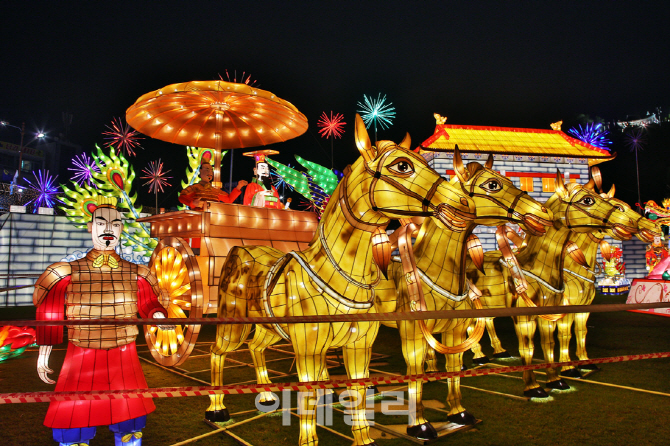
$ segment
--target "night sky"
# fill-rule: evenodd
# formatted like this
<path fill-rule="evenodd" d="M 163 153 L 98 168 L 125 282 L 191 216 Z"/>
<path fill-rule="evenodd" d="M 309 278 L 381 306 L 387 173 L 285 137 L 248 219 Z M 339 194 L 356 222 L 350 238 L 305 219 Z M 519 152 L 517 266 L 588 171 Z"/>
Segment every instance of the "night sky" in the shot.
<path fill-rule="evenodd" d="M 74 114 L 68 138 L 88 151 L 105 140 L 101 134 L 114 117 L 122 117 L 139 96 L 172 83 L 218 79 L 219 74 L 249 72 L 259 87 L 293 103 L 308 119 L 310 127 L 306 134 L 292 141 L 271 146 L 282 153 L 274 159 L 289 164 L 294 153 L 330 167 L 330 143 L 318 135 L 316 123 L 322 111 L 342 112 L 348 125 L 343 139 L 335 141 L 335 167 L 341 169 L 358 156 L 353 141 L 353 121 L 357 103 L 366 95 L 386 94 L 398 113 L 390 130 L 379 131 L 379 139 L 399 140 L 409 131 L 415 146 L 433 134 L 435 111 L 448 117 L 448 123 L 549 129 L 549 123 L 563 119 L 565 132 L 581 114 L 610 121 L 642 116 L 660 106 L 665 117 L 670 109 L 668 67 L 670 2 L 625 2 L 515 2 L 397 2 L 273 2 L 267 1 L 103 2 L 4 1 L 1 8 L 2 66 L 0 73 L 0 118 L 18 126 L 24 120 L 29 129 L 45 129 L 51 137 L 63 132 L 62 111 Z M 643 200 L 669 197 L 667 152 L 668 124 L 650 132 L 648 145 L 640 155 Z M 620 197 L 632 204 L 636 201 L 634 157 L 622 143 L 620 135 L 612 135 L 618 158 L 603 165 L 606 186 L 616 181 Z M 174 185 L 185 179 L 186 157 L 184 147 L 153 140 L 143 140 L 144 150 L 131 160 L 137 173 L 151 160 L 161 157 L 172 171 Z M 252 162 L 236 153 L 234 179 L 250 179 Z M 160 198 L 162 206 L 175 205 L 178 186 Z M 136 179 L 142 203 L 153 207 L 153 200 Z M 0 140 L 13 141 L 19 132 L 0 132 Z"/>

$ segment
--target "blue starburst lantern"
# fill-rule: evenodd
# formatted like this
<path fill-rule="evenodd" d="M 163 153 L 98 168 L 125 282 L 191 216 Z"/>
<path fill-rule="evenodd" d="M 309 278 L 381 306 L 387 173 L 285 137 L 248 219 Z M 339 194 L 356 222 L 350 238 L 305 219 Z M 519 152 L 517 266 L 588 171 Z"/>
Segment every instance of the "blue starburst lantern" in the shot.
<path fill-rule="evenodd" d="M 31 199 L 26 205 L 33 204 L 34 209 L 32 213 L 36 213 L 40 207 L 53 208 L 59 192 L 59 188 L 55 183 L 57 176 L 55 177 L 51 176 L 49 172 L 41 170 L 33 173 L 35 181 L 34 183 L 27 179 L 25 181 L 29 184 L 29 188 L 35 193 L 35 198 Z"/>
<path fill-rule="evenodd" d="M 385 129 L 391 126 L 393 118 L 395 118 L 395 109 L 392 105 L 392 102 L 387 102 L 386 95 L 382 96 L 380 92 L 376 99 L 364 95 L 364 101 L 356 103 L 359 108 L 358 112 L 361 116 L 367 128 L 373 125 L 375 134 L 375 143 L 377 140 L 377 124 L 382 128 L 380 129 Z"/>
<path fill-rule="evenodd" d="M 567 131 L 578 139 L 601 149 L 610 150 L 607 146 L 612 144 L 612 141 L 608 139 L 609 131 L 600 123 L 590 123 L 583 127 L 579 124 L 578 128 L 573 127 Z"/>

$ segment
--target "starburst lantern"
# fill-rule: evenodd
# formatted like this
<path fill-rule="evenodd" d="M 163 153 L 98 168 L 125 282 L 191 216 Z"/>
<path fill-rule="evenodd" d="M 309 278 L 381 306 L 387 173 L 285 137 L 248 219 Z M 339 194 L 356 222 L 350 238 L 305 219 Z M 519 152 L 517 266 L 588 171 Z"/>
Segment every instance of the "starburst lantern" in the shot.
<path fill-rule="evenodd" d="M 331 110 L 329 117 L 324 111 L 316 125 L 320 128 L 319 132 L 322 137 L 329 138 L 331 142 L 331 168 L 335 168 L 334 167 L 333 142 L 334 138 L 341 138 L 344 133 L 344 126 L 346 123 L 342 114 L 335 114 L 335 116 Z"/>
<path fill-rule="evenodd" d="M 150 162 L 148 167 L 147 167 L 141 172 L 145 175 L 139 178 L 148 180 L 142 185 L 149 185 L 149 192 L 153 192 L 155 194 L 156 206 L 156 211 L 158 214 L 158 204 L 157 197 L 158 191 L 163 192 L 164 190 L 164 186 L 171 186 L 167 179 L 172 177 L 166 175 L 171 171 L 170 170 L 164 171 L 164 166 L 160 158 L 159 160 Z"/>
<path fill-rule="evenodd" d="M 35 179 L 34 183 L 26 178 L 26 182 L 28 183 L 30 189 L 33 190 L 36 196 L 26 204 L 34 204 L 34 208 L 33 213 L 36 213 L 39 207 L 53 208 L 56 201 L 59 188 L 55 183 L 56 177 L 51 176 L 49 172 L 45 170 L 41 170 L 36 173 L 32 172 Z"/>
<path fill-rule="evenodd" d="M 377 98 L 375 99 L 371 97 L 369 98 L 365 95 L 362 103 L 358 101 L 359 111 L 367 129 L 373 124 L 375 133 L 375 141 L 377 141 L 377 124 L 382 129 L 386 129 L 392 125 L 392 119 L 395 118 L 395 108 L 393 107 L 391 102 L 386 103 L 386 95 L 382 96 L 380 92 Z"/>
<path fill-rule="evenodd" d="M 91 185 L 93 184 L 93 173 L 95 172 L 99 173 L 100 170 L 91 157 L 89 157 L 85 152 L 72 159 L 73 168 L 69 168 L 67 169 L 73 172 L 72 180 L 82 187 L 84 184 Z"/>
<path fill-rule="evenodd" d="M 126 123 L 124 124 L 120 118 L 114 118 L 111 125 L 107 127 L 108 131 L 102 133 L 108 141 L 104 145 L 107 147 L 114 147 L 118 153 L 124 152 L 128 156 L 135 156 L 135 149 L 141 148 L 138 140 L 143 139 L 138 132 L 134 130 Z"/>
<path fill-rule="evenodd" d="M 607 146 L 612 144 L 608 137 L 609 131 L 600 123 L 588 123 L 583 128 L 580 124 L 577 128 L 573 127 L 567 131 L 580 140 L 599 148 L 610 150 Z"/>

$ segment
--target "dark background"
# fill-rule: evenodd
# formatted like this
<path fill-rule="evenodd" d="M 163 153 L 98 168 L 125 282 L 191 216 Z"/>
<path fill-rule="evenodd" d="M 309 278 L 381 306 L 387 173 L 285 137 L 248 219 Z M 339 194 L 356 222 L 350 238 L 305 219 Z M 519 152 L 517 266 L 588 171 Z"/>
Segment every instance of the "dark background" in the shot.
<path fill-rule="evenodd" d="M 0 118 L 18 126 L 24 120 L 29 131 L 43 129 L 52 137 L 65 133 L 60 114 L 67 111 L 74 116 L 66 138 L 89 151 L 105 141 L 102 134 L 113 117 L 121 117 L 140 95 L 172 83 L 216 79 L 220 75 L 249 72 L 259 87 L 293 103 L 310 120 L 309 132 L 294 140 L 270 147 L 281 151 L 277 161 L 294 164 L 293 153 L 330 167 L 330 143 L 318 135 L 316 124 L 322 110 L 343 113 L 347 124 L 344 139 L 335 141 L 335 167 L 341 170 L 358 156 L 353 141 L 353 116 L 364 95 L 386 94 L 398 113 L 391 128 L 379 132 L 379 139 L 401 140 L 405 132 L 412 134 L 414 147 L 434 132 L 434 111 L 448 117 L 448 123 L 549 129 L 550 122 L 564 120 L 563 131 L 588 117 L 608 122 L 644 116 L 660 107 L 665 118 L 670 110 L 668 68 L 670 3 L 662 1 L 630 2 L 591 1 L 369 2 L 189 1 L 97 2 L 5 1 L 0 6 L 2 66 L 0 73 Z M 669 196 L 667 151 L 670 123 L 649 129 L 645 149 L 639 154 L 642 201 Z M 173 177 L 170 191 L 159 196 L 160 206 L 175 206 L 180 180 L 185 178 L 186 148 L 146 138 L 136 158 L 130 158 L 138 176 L 150 161 L 162 157 Z M 623 145 L 621 132 L 612 130 L 616 159 L 602 165 L 606 187 L 616 181 L 619 196 L 632 204 L 637 201 L 634 155 Z M 251 179 L 253 162 L 236 153 L 234 179 Z M 137 178 L 140 203 L 153 207 L 153 197 Z M 0 130 L 0 140 L 18 142 L 18 131 Z M 222 177 L 228 178 L 227 157 Z"/>

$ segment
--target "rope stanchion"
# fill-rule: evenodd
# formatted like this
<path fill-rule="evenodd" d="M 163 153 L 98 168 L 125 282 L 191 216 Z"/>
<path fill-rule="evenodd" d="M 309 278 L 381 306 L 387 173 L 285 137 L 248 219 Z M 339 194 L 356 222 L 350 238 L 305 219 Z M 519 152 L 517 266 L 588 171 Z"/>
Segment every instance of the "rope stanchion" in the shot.
<path fill-rule="evenodd" d="M 276 383 L 260 385 L 256 384 L 219 386 L 179 387 L 168 387 L 148 389 L 105 391 L 71 392 L 42 392 L 4 393 L 0 394 L 0 404 L 35 403 L 58 401 L 126 399 L 139 398 L 164 398 L 198 396 L 206 396 L 214 394 L 234 395 L 267 392 L 279 392 L 283 390 L 302 391 L 339 388 L 354 385 L 377 386 L 393 384 L 403 384 L 419 380 L 426 382 L 437 381 L 459 376 L 464 377 L 483 376 L 567 366 L 576 366 L 586 364 L 600 364 L 670 357 L 670 352 L 654 353 L 611 357 L 563 362 L 500 367 L 488 369 L 474 369 L 456 372 L 443 372 L 415 375 L 394 375 L 351 380 L 338 380 L 311 382 Z"/>
<path fill-rule="evenodd" d="M 0 325 L 34 326 L 85 325 L 182 325 L 186 324 L 209 325 L 226 324 L 319 323 L 348 322 L 357 321 L 388 321 L 495 317 L 565 313 L 597 313 L 659 308 L 670 308 L 670 302 L 658 302 L 654 303 L 582 305 L 562 306 L 530 307 L 455 310 L 448 310 L 413 312 L 375 313 L 305 316 L 263 317 L 191 318 L 142 319 L 138 318 L 118 319 L 86 319 L 51 321 L 21 320 L 14 320 L 0 321 Z"/>

